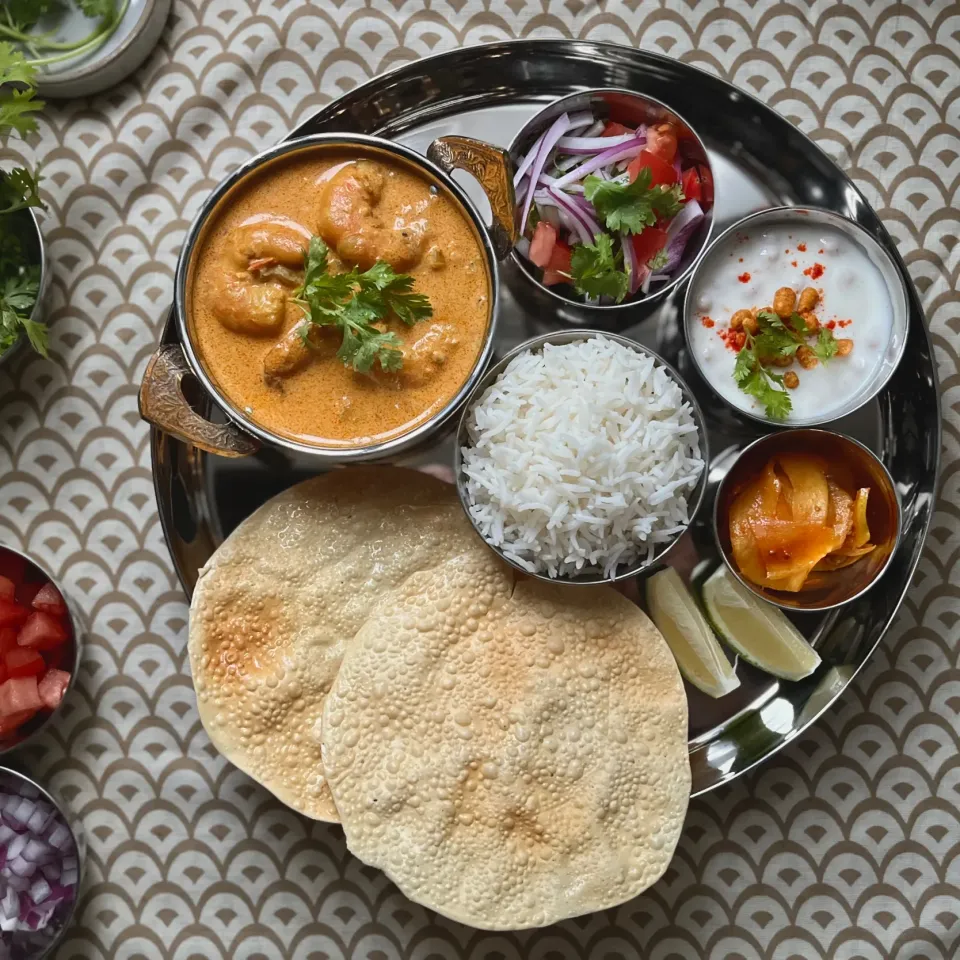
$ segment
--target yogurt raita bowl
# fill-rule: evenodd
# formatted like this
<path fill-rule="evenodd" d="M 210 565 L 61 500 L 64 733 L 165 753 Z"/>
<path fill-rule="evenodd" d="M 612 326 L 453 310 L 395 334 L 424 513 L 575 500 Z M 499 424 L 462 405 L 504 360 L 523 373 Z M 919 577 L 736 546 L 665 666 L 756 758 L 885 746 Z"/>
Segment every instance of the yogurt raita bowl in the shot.
<path fill-rule="evenodd" d="M 696 269 L 686 298 L 684 324 L 687 342 L 698 371 L 717 394 L 741 415 L 767 423 L 792 427 L 823 424 L 848 415 L 868 402 L 882 389 L 900 361 L 906 343 L 908 312 L 906 289 L 894 260 L 863 227 L 835 213 L 815 208 L 779 207 L 755 213 L 737 222 L 715 240 Z"/>

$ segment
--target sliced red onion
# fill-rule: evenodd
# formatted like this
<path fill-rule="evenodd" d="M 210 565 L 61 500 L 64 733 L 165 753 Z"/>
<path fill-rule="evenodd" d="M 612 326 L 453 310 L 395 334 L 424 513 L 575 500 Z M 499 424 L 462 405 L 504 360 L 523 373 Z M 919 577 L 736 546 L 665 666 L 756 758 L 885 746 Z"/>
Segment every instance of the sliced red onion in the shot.
<path fill-rule="evenodd" d="M 619 161 L 636 156 L 643 148 L 645 141 L 638 138 L 634 138 L 629 142 L 612 148 L 603 152 L 572 169 L 557 180 L 554 186 L 558 188 L 566 187 L 568 184 L 577 182 L 589 174 L 602 167 L 608 166 Z"/>
<path fill-rule="evenodd" d="M 39 865 L 50 861 L 53 857 L 53 851 L 50 846 L 35 837 L 31 837 L 28 841 L 24 849 L 22 856 L 30 862 Z"/>
<path fill-rule="evenodd" d="M 569 129 L 570 120 L 568 114 L 564 113 L 557 119 L 543 136 L 529 170 L 530 182 L 536 185 L 549 156 L 558 141 Z M 529 190 L 525 198 L 520 225 L 520 233 L 524 234 L 534 194 L 534 190 Z"/>
<path fill-rule="evenodd" d="M 42 834 L 53 822 L 56 818 L 56 811 L 50 805 L 40 803 L 36 805 L 35 813 L 28 819 L 26 826 L 30 830 L 36 834 Z"/>
<path fill-rule="evenodd" d="M 586 127 L 591 128 L 599 123 L 602 130 L 602 123 L 596 121 L 591 110 L 585 109 L 581 111 L 576 111 L 569 114 L 569 123 L 570 121 L 569 131 L 574 131 Z M 590 136 L 593 134 L 584 134 Z"/>
<path fill-rule="evenodd" d="M 582 136 L 589 137 L 594 137 L 599 135 L 605 127 L 605 123 L 601 120 L 595 120 L 588 129 L 583 132 Z"/>
<path fill-rule="evenodd" d="M 545 190 L 537 193 L 538 208 L 544 213 L 548 210 L 553 211 L 565 229 L 577 235 L 580 243 L 592 243 L 593 239 L 587 227 L 565 207 L 561 203 L 552 193 Z"/>
<path fill-rule="evenodd" d="M 652 279 L 651 271 L 648 268 L 644 267 L 645 275 L 640 287 L 641 291 L 644 295 L 648 294 Z"/>
<path fill-rule="evenodd" d="M 36 863 L 26 860 L 22 855 L 13 858 L 9 860 L 6 866 L 7 870 L 17 876 L 23 878 L 31 878 L 36 871 L 37 867 Z"/>
<path fill-rule="evenodd" d="M 520 182 L 524 177 L 531 166 L 547 133 L 545 131 L 537 140 L 518 166 L 514 179 L 514 184 L 515 188 L 519 186 Z"/>
<path fill-rule="evenodd" d="M 668 228 L 666 247 L 667 259 L 663 269 L 664 273 L 671 273 L 681 261 L 685 249 L 693 233 L 704 219 L 705 215 L 697 200 L 689 200 L 671 222 Z"/>
<path fill-rule="evenodd" d="M 566 195 L 549 187 L 548 189 L 537 193 L 537 202 L 542 206 L 552 205 L 561 211 L 561 218 L 565 220 L 570 230 L 578 235 L 580 243 L 593 244 L 595 237 L 603 231 L 599 224 L 588 214 L 580 210 L 574 202 L 575 198 Z"/>
<path fill-rule="evenodd" d="M 639 288 L 640 280 L 639 271 L 631 236 L 623 235 L 621 239 L 625 269 L 629 282 L 629 291 L 630 295 L 634 295 Z"/>
<path fill-rule="evenodd" d="M 565 154 L 582 155 L 594 155 L 616 146 L 622 145 L 633 142 L 636 138 L 635 134 L 629 133 L 623 135 L 604 137 L 563 137 L 557 143 L 557 150 Z"/>
<path fill-rule="evenodd" d="M 19 857 L 26 846 L 28 838 L 25 834 L 18 834 L 8 843 L 6 852 L 8 861 Z"/>

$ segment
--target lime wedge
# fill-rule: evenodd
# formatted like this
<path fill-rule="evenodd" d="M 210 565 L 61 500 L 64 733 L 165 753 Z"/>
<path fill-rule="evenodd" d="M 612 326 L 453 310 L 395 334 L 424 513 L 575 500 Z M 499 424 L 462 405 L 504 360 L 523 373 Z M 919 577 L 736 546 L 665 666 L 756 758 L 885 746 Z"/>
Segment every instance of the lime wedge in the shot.
<path fill-rule="evenodd" d="M 716 630 L 727 645 L 747 661 L 772 675 L 789 680 L 799 680 L 811 674 L 820 663 L 820 658 L 804 638 L 777 607 L 756 597 L 738 581 L 726 567 L 721 567 L 704 583 L 703 598 L 707 614 Z"/>
<path fill-rule="evenodd" d="M 646 584 L 647 605 L 652 619 L 667 641 L 682 674 L 690 683 L 713 698 L 719 698 L 739 686 L 740 682 L 692 595 L 675 569 L 668 568 L 651 577 Z"/>

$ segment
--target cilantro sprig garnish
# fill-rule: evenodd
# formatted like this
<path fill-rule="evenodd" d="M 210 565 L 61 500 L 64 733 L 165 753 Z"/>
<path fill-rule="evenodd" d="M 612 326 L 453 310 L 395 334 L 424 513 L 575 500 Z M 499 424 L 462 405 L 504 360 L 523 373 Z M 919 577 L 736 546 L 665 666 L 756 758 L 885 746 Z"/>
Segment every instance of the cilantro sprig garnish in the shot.
<path fill-rule="evenodd" d="M 608 229 L 614 232 L 641 233 L 645 227 L 654 225 L 659 220 L 672 219 L 680 210 L 685 199 L 679 184 L 669 187 L 661 185 L 651 186 L 652 175 L 649 167 L 642 167 L 633 182 L 621 183 L 591 175 L 584 180 L 585 196 L 593 205 Z"/>
<path fill-rule="evenodd" d="M 620 302 L 624 299 L 629 289 L 629 277 L 619 266 L 614 252 L 611 236 L 604 234 L 599 234 L 594 244 L 580 244 L 573 247 L 571 257 L 571 276 L 577 290 L 590 297 L 609 296 Z"/>
<path fill-rule="evenodd" d="M 760 401 L 771 419 L 784 420 L 792 410 L 792 401 L 784 383 L 784 377 L 768 369 L 764 363 L 788 357 L 792 358 L 800 347 L 807 346 L 807 328 L 803 318 L 795 312 L 785 320 L 772 311 L 758 311 L 757 316 L 758 329 L 756 333 L 744 332 L 745 341 L 737 356 L 732 376 L 740 389 Z M 821 327 L 815 344 L 809 347 L 823 363 L 837 354 L 838 347 L 831 330 Z"/>
<path fill-rule="evenodd" d="M 433 316 L 431 304 L 425 295 L 412 292 L 414 279 L 408 275 L 396 273 L 389 264 L 379 261 L 362 273 L 356 266 L 349 271 L 337 274 L 329 272 L 328 247 L 320 237 L 312 237 L 305 259 L 304 283 L 293 294 L 310 322 L 319 326 L 336 326 L 342 331 L 342 341 L 337 355 L 345 365 L 361 373 L 369 372 L 377 362 L 384 371 L 392 372 L 402 369 L 402 340 L 396 333 L 385 331 L 376 325 L 393 316 L 408 326 Z M 309 327 L 304 327 L 304 342 L 310 346 Z"/>
<path fill-rule="evenodd" d="M 13 42 L 30 58 L 25 61 L 29 66 L 43 66 L 86 55 L 104 45 L 117 30 L 129 6 L 130 0 L 72 0 L 72 4 L 87 18 L 92 21 L 89 32 L 72 41 L 57 40 L 56 24 L 52 18 L 62 15 L 71 4 L 71 0 L 1 0 L 0 5 L 0 37 Z"/>

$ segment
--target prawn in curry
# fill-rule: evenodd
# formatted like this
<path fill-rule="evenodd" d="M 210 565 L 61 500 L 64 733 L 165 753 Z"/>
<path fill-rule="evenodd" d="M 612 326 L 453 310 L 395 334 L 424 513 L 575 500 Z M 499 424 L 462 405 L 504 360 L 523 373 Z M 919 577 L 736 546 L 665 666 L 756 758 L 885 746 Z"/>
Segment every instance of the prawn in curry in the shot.
<path fill-rule="evenodd" d="M 203 365 L 222 391 L 245 414 L 270 432 L 316 446 L 364 446 L 404 434 L 443 408 L 467 380 L 482 351 L 490 322 L 490 284 L 483 247 L 475 227 L 453 196 L 401 161 L 390 157 L 318 147 L 272 165 L 237 185 L 214 213 L 194 256 L 189 293 L 190 322 Z M 306 257 L 321 248 L 325 274 L 349 283 L 377 274 L 371 290 L 383 285 L 383 275 L 399 275 L 396 289 L 428 305 L 413 319 L 388 309 L 365 328 L 386 345 L 381 362 L 351 365 L 344 360 L 348 327 L 312 322 L 309 306 L 301 302 Z"/>

